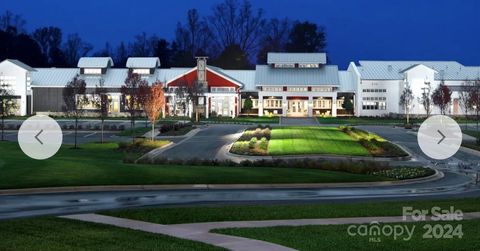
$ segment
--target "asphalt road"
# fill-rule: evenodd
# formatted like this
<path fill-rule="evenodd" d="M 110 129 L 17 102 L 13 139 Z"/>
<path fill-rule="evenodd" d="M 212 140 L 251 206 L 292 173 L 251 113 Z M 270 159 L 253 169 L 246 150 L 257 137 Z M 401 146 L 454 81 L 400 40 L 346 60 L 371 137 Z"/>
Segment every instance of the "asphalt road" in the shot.
<path fill-rule="evenodd" d="M 161 153 L 162 154 L 158 157 L 172 159 L 190 159 L 194 158 L 203 159 L 215 159 L 218 152 L 224 145 L 232 143 L 247 126 L 243 125 L 220 125 L 209 125 L 192 137 L 177 145 Z"/>
<path fill-rule="evenodd" d="M 465 170 L 449 166 L 449 162 L 472 161 L 479 161 L 478 156 L 463 152 L 459 152 L 453 157 L 444 163 L 436 163 L 438 168 L 444 169 L 445 177 L 437 181 L 397 186 L 336 188 L 310 189 L 247 189 L 225 190 L 208 190 L 203 189 L 193 190 L 130 191 L 70 193 L 0 196 L 0 219 L 42 215 L 60 215 L 130 207 L 215 204 L 235 204 L 239 203 L 268 204 L 280 202 L 285 203 L 310 203 L 341 202 L 377 200 L 419 199 L 456 198 L 470 196 L 480 197 L 480 186 L 473 183 L 473 177 L 461 173 Z M 246 126 L 232 125 L 211 125 L 193 137 L 162 153 L 171 158 L 213 158 L 224 145 L 233 141 Z M 432 161 L 422 153 L 416 142 L 416 135 L 412 134 L 401 128 L 374 126 L 366 126 L 361 128 L 377 133 L 389 140 L 399 144 L 408 149 L 415 156 L 411 162 L 431 165 Z"/>
<path fill-rule="evenodd" d="M 102 210 L 149 206 L 171 206 L 213 204 L 223 205 L 244 203 L 253 204 L 290 203 L 339 203 L 371 200 L 418 199 L 456 198 L 470 196 L 480 196 L 480 187 L 471 183 L 472 179 L 460 174 L 447 172 L 444 178 L 436 181 L 416 184 L 379 187 L 365 187 L 306 189 L 265 189 L 193 190 L 130 191 L 94 192 L 22 195 L 0 196 L 0 219 L 45 215 L 61 215 L 100 211 Z"/>

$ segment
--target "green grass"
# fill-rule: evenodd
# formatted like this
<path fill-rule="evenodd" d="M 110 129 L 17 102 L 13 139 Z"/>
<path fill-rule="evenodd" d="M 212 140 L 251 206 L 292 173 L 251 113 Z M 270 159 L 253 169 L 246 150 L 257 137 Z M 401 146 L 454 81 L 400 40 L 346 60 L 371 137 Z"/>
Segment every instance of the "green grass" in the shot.
<path fill-rule="evenodd" d="M 151 131 L 151 126 L 147 126 L 149 127 L 136 127 L 133 129 L 126 129 L 116 134 L 118 136 L 131 136 L 140 137 L 144 135 L 146 133 L 150 131 Z"/>
<path fill-rule="evenodd" d="M 104 225 L 50 217 L 42 217 L 40 218 L 35 218 L 4 221 L 0 221 L 0 250 L 13 250 L 62 251 L 66 250 L 73 251 L 96 250 L 100 251 L 135 250 L 180 250 L 184 251 L 189 250 L 225 250 L 216 247 L 201 243 L 176 238 L 158 234 L 149 233 Z"/>
<path fill-rule="evenodd" d="M 369 152 L 358 142 L 354 140 L 348 135 L 335 127 L 284 127 L 280 128 L 273 128 L 271 132 L 271 138 L 268 145 L 268 153 L 271 155 L 283 155 L 306 154 L 329 154 L 342 155 L 365 156 L 370 156 Z"/>
<path fill-rule="evenodd" d="M 469 250 L 480 250 L 480 220 L 469 220 L 465 221 L 443 222 L 392 223 L 387 225 L 408 225 L 410 230 L 414 224 L 415 227 L 413 238 L 407 242 L 401 239 L 394 240 L 393 235 L 390 237 L 380 237 L 382 242 L 370 242 L 368 236 L 350 236 L 347 231 L 348 225 L 303 226 L 295 227 L 287 226 L 260 228 L 217 229 L 213 232 L 262 240 L 304 251 L 329 250 L 423 250 Z M 426 224 L 439 224 L 443 225 L 450 224 L 455 227 L 459 224 L 462 224 L 463 237 L 450 239 L 426 239 L 422 238 L 423 234 L 427 231 L 422 227 Z"/>
<path fill-rule="evenodd" d="M 480 131 L 468 130 L 463 130 L 463 133 L 471 136 L 476 138 L 480 138 Z"/>
<path fill-rule="evenodd" d="M 178 184 L 219 184 L 290 183 L 358 182 L 388 180 L 387 178 L 370 175 L 363 175 L 313 169 L 283 168 L 267 167 L 263 168 L 239 167 L 183 166 L 171 165 L 139 165 L 123 163 L 124 153 L 117 149 L 117 143 L 95 144 L 87 144 L 81 145 L 81 149 L 71 149 L 65 146 L 53 157 L 47 160 L 39 161 L 31 159 L 24 155 L 16 142 L 0 142 L 0 189 L 42 187 L 101 185 Z"/>
<path fill-rule="evenodd" d="M 429 209 L 436 205 L 443 209 L 447 209 L 452 206 L 465 212 L 476 212 L 480 211 L 480 198 L 471 198 L 467 199 L 420 201 L 372 202 L 325 204 L 276 205 L 254 205 L 224 206 L 169 208 L 152 208 L 132 209 L 102 212 L 104 214 L 119 217 L 158 223 L 161 224 L 171 224 L 204 222 L 227 221 L 266 220 L 297 219 L 331 218 L 346 217 L 389 216 L 397 216 L 402 215 L 402 208 L 405 206 L 410 206 L 416 209 Z"/>

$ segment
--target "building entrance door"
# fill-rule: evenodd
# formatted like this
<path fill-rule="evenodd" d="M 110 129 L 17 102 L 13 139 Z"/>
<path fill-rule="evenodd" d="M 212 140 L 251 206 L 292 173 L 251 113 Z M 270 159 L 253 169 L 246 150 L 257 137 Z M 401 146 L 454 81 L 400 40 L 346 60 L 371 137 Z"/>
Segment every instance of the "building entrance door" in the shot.
<path fill-rule="evenodd" d="M 308 108 L 308 102 L 304 100 L 289 100 L 288 103 L 288 109 L 287 116 L 296 117 L 305 117 L 307 116 Z"/>

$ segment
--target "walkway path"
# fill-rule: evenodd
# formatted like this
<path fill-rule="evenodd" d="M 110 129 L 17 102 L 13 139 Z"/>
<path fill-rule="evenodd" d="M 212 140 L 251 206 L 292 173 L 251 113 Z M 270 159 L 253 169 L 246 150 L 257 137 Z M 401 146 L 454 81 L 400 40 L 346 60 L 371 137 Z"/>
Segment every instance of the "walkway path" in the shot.
<path fill-rule="evenodd" d="M 234 221 L 218 222 L 196 223 L 165 225 L 133 220 L 95 214 L 79 214 L 75 215 L 61 216 L 64 218 L 84 221 L 110 225 L 148 232 L 167 235 L 171 236 L 205 243 L 237 251 L 244 250 L 295 250 L 280 245 L 258 240 L 220 234 L 210 233 L 212 229 L 233 228 L 252 228 L 282 226 L 328 225 L 361 224 L 368 224 L 375 221 L 384 223 L 393 222 L 412 222 L 411 217 L 404 220 L 402 216 L 372 217 L 334 218 L 314 219 L 278 220 L 258 221 Z M 480 219 L 480 212 L 473 212 L 469 213 L 464 213 L 463 220 Z"/>

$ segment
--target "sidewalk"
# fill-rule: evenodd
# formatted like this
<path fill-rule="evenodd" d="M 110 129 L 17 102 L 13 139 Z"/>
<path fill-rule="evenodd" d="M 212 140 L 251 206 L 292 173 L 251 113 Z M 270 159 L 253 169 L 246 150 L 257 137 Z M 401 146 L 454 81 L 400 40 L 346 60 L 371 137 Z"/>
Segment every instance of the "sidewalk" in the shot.
<path fill-rule="evenodd" d="M 235 228 L 254 228 L 284 226 L 328 225 L 361 224 L 369 224 L 372 222 L 391 223 L 400 222 L 413 222 L 411 217 L 404 220 L 402 216 L 372 217 L 334 218 L 314 219 L 278 220 L 258 221 L 235 221 L 217 222 L 195 223 L 164 225 L 141 221 L 94 214 L 78 214 L 74 215 L 60 216 L 63 218 L 83 221 L 104 224 L 147 232 L 168 235 L 173 237 L 197 241 L 236 251 L 257 250 L 264 250 L 285 251 L 294 249 L 263 241 L 246 238 L 213 233 L 209 232 L 214 229 Z M 469 213 L 464 213 L 463 220 L 480 219 L 480 212 L 473 212 Z"/>

